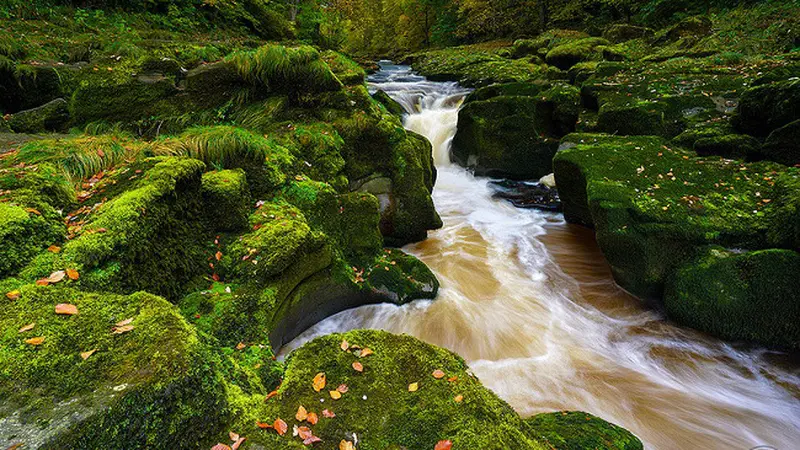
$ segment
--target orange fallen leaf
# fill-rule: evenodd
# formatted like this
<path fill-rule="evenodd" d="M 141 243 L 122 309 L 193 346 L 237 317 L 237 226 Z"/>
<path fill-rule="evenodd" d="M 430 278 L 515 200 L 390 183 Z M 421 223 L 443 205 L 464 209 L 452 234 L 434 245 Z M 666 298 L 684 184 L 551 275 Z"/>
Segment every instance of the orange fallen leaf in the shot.
<path fill-rule="evenodd" d="M 438 369 L 437 369 L 433 371 L 432 376 L 436 379 L 442 379 L 445 375 L 445 374 L 442 370 Z"/>
<path fill-rule="evenodd" d="M 32 330 L 35 326 L 35 322 L 33 323 L 31 323 L 22 327 L 18 330 L 18 333 L 23 333 Z"/>
<path fill-rule="evenodd" d="M 409 384 L 408 389 L 409 392 L 414 392 L 418 391 L 419 387 L 419 384 L 417 382 Z"/>
<path fill-rule="evenodd" d="M 66 269 L 66 272 L 67 276 L 69 279 L 74 281 L 79 279 L 79 274 L 77 270 L 71 269 Z"/>
<path fill-rule="evenodd" d="M 125 319 L 116 323 L 115 326 L 118 327 L 123 327 L 132 323 L 134 319 L 131 317 L 132 318 Z"/>
<path fill-rule="evenodd" d="M 25 340 L 25 343 L 35 346 L 41 345 L 44 342 L 45 338 L 43 337 L 34 337 Z"/>
<path fill-rule="evenodd" d="M 301 422 L 306 420 L 308 416 L 308 413 L 306 409 L 301 405 L 298 409 L 296 414 L 295 417 L 297 421 Z"/>
<path fill-rule="evenodd" d="M 58 253 L 61 251 L 61 247 L 54 245 L 52 245 L 47 248 L 48 253 L 49 252 L 54 253 Z"/>
<path fill-rule="evenodd" d="M 52 273 L 51 273 L 49 277 L 46 280 L 50 283 L 54 284 L 59 282 L 63 280 L 66 275 L 65 271 L 56 271 Z"/>
<path fill-rule="evenodd" d="M 303 440 L 307 439 L 313 435 L 313 434 L 309 427 L 303 426 L 299 427 L 295 427 L 294 434 L 299 436 Z"/>
<path fill-rule="evenodd" d="M 32 208 L 25 208 L 25 212 L 26 211 L 29 213 L 41 216 L 41 212 L 36 209 Z"/>
<path fill-rule="evenodd" d="M 349 347 L 350 347 L 349 343 L 345 340 L 343 340 L 340 345 L 341 350 L 346 351 L 348 351 Z"/>
<path fill-rule="evenodd" d="M 368 348 L 363 348 L 360 353 L 360 357 L 366 357 L 373 354 L 373 352 L 372 350 Z"/>
<path fill-rule="evenodd" d="M 355 450 L 355 447 L 353 443 L 349 441 L 343 440 L 341 440 L 339 444 L 339 450 Z"/>
<path fill-rule="evenodd" d="M 326 385 L 326 376 L 324 372 L 321 372 L 316 375 L 315 376 L 313 380 L 313 388 L 316 392 L 320 392 Z"/>
<path fill-rule="evenodd" d="M 78 310 L 76 306 L 71 304 L 62 303 L 55 306 L 55 313 L 62 315 L 78 315 Z"/>
<path fill-rule="evenodd" d="M 231 450 L 237 450 L 246 439 L 245 437 L 238 437 L 235 441 L 231 447 Z"/>
<path fill-rule="evenodd" d="M 320 442 L 323 440 L 322 439 L 312 434 L 312 435 L 307 438 L 303 440 L 303 444 L 306 445 L 310 445 L 316 442 Z"/>
<path fill-rule="evenodd" d="M 6 450 L 16 450 L 20 448 L 25 444 L 23 443 L 16 443 L 7 448 Z"/>
<path fill-rule="evenodd" d="M 265 401 L 278 395 L 278 392 L 275 390 L 274 390 L 267 394 Z"/>
<path fill-rule="evenodd" d="M 307 420 L 310 424 L 315 425 L 318 423 L 319 419 L 317 414 L 313 412 L 309 412 L 306 420 Z"/>
<path fill-rule="evenodd" d="M 80 355 L 83 360 L 86 360 L 93 354 L 98 350 L 96 349 L 92 349 L 92 350 L 81 352 Z"/>
<path fill-rule="evenodd" d="M 40 279 L 36 281 L 35 284 L 41 286 L 47 286 L 50 284 L 48 280 L 46 279 Z"/>
<path fill-rule="evenodd" d="M 256 426 L 261 429 L 268 429 L 273 428 L 273 426 L 272 424 L 256 421 Z"/>
<path fill-rule="evenodd" d="M 340 384 L 337 388 L 336 390 L 341 393 L 343 394 L 347 392 L 348 392 L 349 389 L 347 385 L 345 384 Z"/>
<path fill-rule="evenodd" d="M 223 255 L 220 251 L 217 251 L 215 254 L 215 259 L 218 261 L 220 261 Z"/>
<path fill-rule="evenodd" d="M 453 383 L 451 382 L 456 382 L 458 379 L 457 375 L 452 377 L 448 378 L 447 381 Z"/>
<path fill-rule="evenodd" d="M 460 395 L 460 394 L 456 396 L 455 395 L 454 400 L 455 402 L 460 403 L 463 401 L 463 395 Z"/>
<path fill-rule="evenodd" d="M 12 301 L 16 300 L 20 298 L 21 294 L 19 290 L 13 290 L 11 291 L 6 293 L 6 297 L 10 300 Z"/>
<path fill-rule="evenodd" d="M 240 436 L 238 434 L 231 431 L 229 431 L 229 439 L 230 437 L 231 441 L 235 441 L 234 442 L 238 440 Z"/>
<path fill-rule="evenodd" d="M 434 450 L 451 450 L 452 446 L 452 442 L 448 440 L 441 440 L 435 445 Z"/>
<path fill-rule="evenodd" d="M 232 450 L 230 446 L 227 445 L 222 443 L 219 443 L 217 444 L 210 449 L 212 450 Z"/>
<path fill-rule="evenodd" d="M 245 344 L 242 342 L 238 343 L 235 348 L 237 349 L 235 350 L 244 350 L 242 349 L 246 348 L 246 344 Z"/>
<path fill-rule="evenodd" d="M 327 409 L 324 409 L 322 412 L 323 417 L 328 418 L 334 418 L 336 417 L 335 413 Z"/>
<path fill-rule="evenodd" d="M 339 391 L 333 390 L 335 391 L 329 391 L 329 393 L 330 397 L 334 400 L 337 400 L 341 398 L 342 396 L 342 395 Z"/>
<path fill-rule="evenodd" d="M 358 372 L 363 372 L 364 369 L 362 364 L 359 362 L 357 361 L 352 364 L 353 369 Z"/>
<path fill-rule="evenodd" d="M 113 335 L 114 334 L 121 334 L 129 332 L 133 330 L 135 326 L 131 325 L 124 325 L 126 326 L 116 327 L 112 330 Z"/>
<path fill-rule="evenodd" d="M 277 417 L 273 424 L 273 427 L 279 435 L 283 436 L 287 431 L 288 430 L 288 426 L 285 421 Z"/>

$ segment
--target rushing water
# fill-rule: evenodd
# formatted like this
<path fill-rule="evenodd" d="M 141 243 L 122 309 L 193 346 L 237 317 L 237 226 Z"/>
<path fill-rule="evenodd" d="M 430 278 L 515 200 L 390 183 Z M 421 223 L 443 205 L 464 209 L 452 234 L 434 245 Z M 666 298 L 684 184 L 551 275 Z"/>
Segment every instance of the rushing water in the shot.
<path fill-rule="evenodd" d="M 784 355 L 737 347 L 673 326 L 616 287 L 590 230 L 566 224 L 560 215 L 514 208 L 503 201 L 492 199 L 487 179 L 476 178 L 449 162 L 449 146 L 456 129 L 458 108 L 465 93 L 456 83 L 433 83 L 411 73 L 408 67 L 386 65 L 371 79 L 373 88 L 386 91 L 407 109 L 406 127 L 431 139 L 434 155 L 439 174 L 433 197 L 445 227 L 430 234 L 428 240 L 404 249 L 424 261 L 437 275 L 443 285 L 436 301 L 419 301 L 405 306 L 373 305 L 346 311 L 317 324 L 283 349 L 285 353 L 318 335 L 360 328 L 373 328 L 408 334 L 452 350 L 463 356 L 484 384 L 506 400 L 523 416 L 556 410 L 584 410 L 631 429 L 651 449 L 746 449 L 765 444 L 783 450 L 800 448 L 800 369 Z"/>

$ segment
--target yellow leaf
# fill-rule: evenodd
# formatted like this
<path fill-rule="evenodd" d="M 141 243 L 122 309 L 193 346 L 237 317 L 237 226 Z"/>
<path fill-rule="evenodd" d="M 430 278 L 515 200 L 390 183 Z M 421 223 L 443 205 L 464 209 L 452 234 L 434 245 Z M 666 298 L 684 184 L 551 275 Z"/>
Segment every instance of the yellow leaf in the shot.
<path fill-rule="evenodd" d="M 463 400 L 463 395 L 462 395 L 458 394 L 460 395 L 455 396 L 454 401 L 458 403 L 461 403 Z"/>
<path fill-rule="evenodd" d="M 62 315 L 78 315 L 78 310 L 76 306 L 71 304 L 62 303 L 55 306 L 55 313 Z"/>
<path fill-rule="evenodd" d="M 329 391 L 329 393 L 330 397 L 334 400 L 337 400 L 341 398 L 342 396 L 342 394 L 337 390 L 333 390 L 335 391 Z"/>
<path fill-rule="evenodd" d="M 25 343 L 35 346 L 41 345 L 44 342 L 45 338 L 43 337 L 32 337 L 34 338 L 27 339 L 26 338 Z"/>
<path fill-rule="evenodd" d="M 47 250 L 48 251 L 52 253 L 59 253 L 61 250 L 60 246 L 52 245 L 48 247 Z"/>
<path fill-rule="evenodd" d="M 20 299 L 21 294 L 19 290 L 13 290 L 7 293 L 6 292 L 6 296 L 9 300 L 13 301 L 18 299 L 19 297 Z"/>
<path fill-rule="evenodd" d="M 316 392 L 320 392 L 326 385 L 326 377 L 325 373 L 321 372 L 316 375 L 313 380 L 313 388 Z"/>
<path fill-rule="evenodd" d="M 35 322 L 24 326 L 18 330 L 19 333 L 23 333 L 32 330 L 35 326 Z"/>
<path fill-rule="evenodd" d="M 83 360 L 86 360 L 93 354 L 98 350 L 96 349 L 92 349 L 92 350 L 81 352 L 80 355 Z"/>
<path fill-rule="evenodd" d="M 415 392 L 419 389 L 419 385 L 416 381 L 415 383 L 411 383 L 408 387 L 408 391 L 411 392 Z"/>
<path fill-rule="evenodd" d="M 296 420 L 300 422 L 305 421 L 308 417 L 308 413 L 306 409 L 301 405 L 302 406 L 299 406 L 298 410 L 295 416 Z"/>
<path fill-rule="evenodd" d="M 368 348 L 363 348 L 360 353 L 360 357 L 366 357 L 373 354 L 373 352 L 372 350 Z"/>
<path fill-rule="evenodd" d="M 126 326 L 116 327 L 112 330 L 113 335 L 114 334 L 121 334 L 129 332 L 133 330 L 135 326 L 131 325 L 124 325 Z"/>
<path fill-rule="evenodd" d="M 66 269 L 66 273 L 69 279 L 74 281 L 79 279 L 79 274 L 77 270 L 71 269 Z"/>
<path fill-rule="evenodd" d="M 341 440 L 339 444 L 339 450 L 355 450 L 355 447 L 353 443 L 349 441 L 343 440 Z"/>

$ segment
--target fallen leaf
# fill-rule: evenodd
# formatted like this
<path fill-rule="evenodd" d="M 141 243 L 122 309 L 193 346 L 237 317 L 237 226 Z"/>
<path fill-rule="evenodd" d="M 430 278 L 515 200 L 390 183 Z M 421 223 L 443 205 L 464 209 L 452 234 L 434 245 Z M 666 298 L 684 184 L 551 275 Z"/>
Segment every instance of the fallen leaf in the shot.
<path fill-rule="evenodd" d="M 320 392 L 326 385 L 326 376 L 324 372 L 321 372 L 316 375 L 315 376 L 313 380 L 313 388 L 316 392 Z"/>
<path fill-rule="evenodd" d="M 67 276 L 69 279 L 74 281 L 79 279 L 79 274 L 77 270 L 71 269 L 66 269 L 66 272 Z"/>
<path fill-rule="evenodd" d="M 62 315 L 78 315 L 78 310 L 76 306 L 71 304 L 62 303 L 55 306 L 55 313 Z"/>
<path fill-rule="evenodd" d="M 39 286 L 47 286 L 50 284 L 48 280 L 46 279 L 40 279 L 36 281 L 35 284 Z"/>
<path fill-rule="evenodd" d="M 112 330 L 113 335 L 114 334 L 121 334 L 129 332 L 133 330 L 135 326 L 131 325 L 124 325 L 126 326 L 116 327 Z"/>
<path fill-rule="evenodd" d="M 115 326 L 118 327 L 123 327 L 132 323 L 134 319 L 134 318 L 130 317 L 132 318 L 125 319 L 116 323 Z"/>
<path fill-rule="evenodd" d="M 313 434 L 309 427 L 303 426 L 301 427 L 295 427 L 294 434 L 300 436 L 300 438 L 304 440 L 314 435 Z"/>
<path fill-rule="evenodd" d="M 337 400 L 341 398 L 342 396 L 342 395 L 339 391 L 335 391 L 335 390 L 333 391 L 329 391 L 329 393 L 330 397 L 334 400 Z"/>
<path fill-rule="evenodd" d="M 231 447 L 231 450 L 237 450 L 246 439 L 245 437 L 238 437 Z"/>
<path fill-rule="evenodd" d="M 25 343 L 35 346 L 41 345 L 44 342 L 45 338 L 43 337 L 34 337 L 25 340 Z"/>
<path fill-rule="evenodd" d="M 81 352 L 80 355 L 83 360 L 86 360 L 93 354 L 98 350 L 96 349 L 92 349 L 92 350 Z"/>
<path fill-rule="evenodd" d="M 50 283 L 54 284 L 59 282 L 63 280 L 66 275 L 65 271 L 56 271 L 52 273 L 51 273 L 49 277 L 46 280 Z"/>
<path fill-rule="evenodd" d="M 215 255 L 215 259 L 218 261 L 220 261 L 223 255 L 220 251 L 217 251 Z"/>
<path fill-rule="evenodd" d="M 237 349 L 235 350 L 244 350 L 242 349 L 246 348 L 246 344 L 245 344 L 242 342 L 238 343 L 235 348 Z"/>
<path fill-rule="evenodd" d="M 460 403 L 463 401 L 463 395 L 460 395 L 460 394 L 456 396 L 455 395 L 454 400 L 455 402 Z"/>
<path fill-rule="evenodd" d="M 337 388 L 336 390 L 341 393 L 343 394 L 348 392 L 349 389 L 347 385 L 345 384 L 340 384 Z"/>
<path fill-rule="evenodd" d="M 448 378 L 447 381 L 453 383 L 451 382 L 456 382 L 458 379 L 457 375 L 452 377 Z"/>
<path fill-rule="evenodd" d="M 307 419 L 306 419 L 310 424 L 315 425 L 318 423 L 319 419 L 317 414 L 313 412 L 309 412 L 311 413 L 308 413 Z"/>
<path fill-rule="evenodd" d="M 238 440 L 240 436 L 238 434 L 231 431 L 229 431 L 229 439 L 230 437 L 231 441 L 235 441 L 234 442 Z"/>
<path fill-rule="evenodd" d="M 273 425 L 271 424 L 257 421 L 256 424 L 257 427 L 261 429 L 266 429 L 273 428 Z"/>
<path fill-rule="evenodd" d="M 339 450 L 355 450 L 355 447 L 353 443 L 349 441 L 343 440 L 341 440 L 339 444 Z"/>
<path fill-rule="evenodd" d="M 343 340 L 340 345 L 341 350 L 346 351 L 348 351 L 349 347 L 350 347 L 349 343 L 345 340 Z"/>
<path fill-rule="evenodd" d="M 306 420 L 308 416 L 308 413 L 306 409 L 301 405 L 298 409 L 296 414 L 295 417 L 297 421 L 301 422 Z"/>
<path fill-rule="evenodd" d="M 16 443 L 7 448 L 7 450 L 16 450 L 20 448 L 25 444 L 23 443 Z"/>
<path fill-rule="evenodd" d="M 41 216 L 41 212 L 33 208 L 25 208 L 25 211 L 29 212 L 29 213 Z"/>
<path fill-rule="evenodd" d="M 441 440 L 435 445 L 434 450 L 451 450 L 452 446 L 452 442 L 448 440 Z"/>
<path fill-rule="evenodd" d="M 366 357 L 373 354 L 373 352 L 372 350 L 368 348 L 363 348 L 360 353 L 360 357 Z"/>
<path fill-rule="evenodd" d="M 328 418 L 334 418 L 337 416 L 333 412 L 327 409 L 324 409 L 322 412 L 323 417 Z"/>
<path fill-rule="evenodd" d="M 364 369 L 362 364 L 359 362 L 357 361 L 352 364 L 352 368 L 356 371 L 359 372 L 363 372 Z"/>
<path fill-rule="evenodd" d="M 323 442 L 321 441 L 323 440 L 318 437 L 313 435 L 303 440 L 303 444 L 306 445 L 310 445 L 316 442 Z"/>
<path fill-rule="evenodd" d="M 54 245 L 52 245 L 47 248 L 48 253 L 49 252 L 54 253 L 58 253 L 61 251 L 61 247 Z"/>
<path fill-rule="evenodd" d="M 278 392 L 275 390 L 274 390 L 267 394 L 265 401 L 278 395 Z"/>
<path fill-rule="evenodd" d="M 232 450 L 230 446 L 229 446 L 225 444 L 219 443 L 217 444 L 210 449 L 212 450 Z"/>
<path fill-rule="evenodd" d="M 12 301 L 16 300 L 20 298 L 21 294 L 19 290 L 13 290 L 11 291 L 6 293 L 6 297 L 10 300 Z"/>
<path fill-rule="evenodd" d="M 279 435 L 283 436 L 288 430 L 288 426 L 285 421 L 277 417 L 273 424 L 273 427 Z"/>
<path fill-rule="evenodd" d="M 419 388 L 419 384 L 416 382 L 414 383 L 409 384 L 408 389 L 409 392 L 416 392 Z"/>
<path fill-rule="evenodd" d="M 18 330 L 18 333 L 23 333 L 32 330 L 35 326 L 35 322 L 24 326 Z"/>
<path fill-rule="evenodd" d="M 442 379 L 445 375 L 445 374 L 442 370 L 438 369 L 437 369 L 433 371 L 432 376 L 436 379 Z"/>

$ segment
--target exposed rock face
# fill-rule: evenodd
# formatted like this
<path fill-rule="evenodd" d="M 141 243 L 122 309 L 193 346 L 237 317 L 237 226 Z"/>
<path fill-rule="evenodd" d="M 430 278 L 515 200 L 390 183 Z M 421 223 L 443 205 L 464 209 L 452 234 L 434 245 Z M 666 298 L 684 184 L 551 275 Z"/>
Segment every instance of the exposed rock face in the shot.
<path fill-rule="evenodd" d="M 68 102 L 62 98 L 58 98 L 38 107 L 16 113 L 10 116 L 7 123 L 10 129 L 17 133 L 41 133 L 47 131 L 62 131 L 69 120 Z"/>
<path fill-rule="evenodd" d="M 733 123 L 738 130 L 756 136 L 766 137 L 773 131 L 794 121 L 800 119 L 800 110 L 796 107 L 800 102 L 800 80 L 782 81 L 759 86 L 746 91 L 741 98 Z"/>

